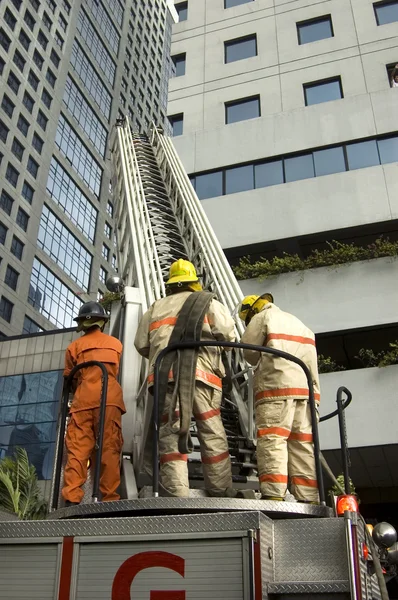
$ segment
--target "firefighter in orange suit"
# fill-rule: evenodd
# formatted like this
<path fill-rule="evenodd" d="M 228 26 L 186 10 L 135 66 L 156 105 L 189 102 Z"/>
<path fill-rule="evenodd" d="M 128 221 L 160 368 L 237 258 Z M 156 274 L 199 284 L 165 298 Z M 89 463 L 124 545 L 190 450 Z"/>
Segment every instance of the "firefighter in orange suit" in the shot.
<path fill-rule="evenodd" d="M 257 434 L 257 454 L 258 470 L 262 497 L 266 499 L 283 500 L 287 490 L 288 478 L 290 478 L 290 491 L 298 501 L 315 503 L 319 501 L 316 477 L 307 379 L 301 367 L 290 361 L 269 354 L 245 350 L 244 355 L 249 364 L 256 365 L 254 377 L 255 411 Z M 241 342 L 282 350 L 292 354 L 303 361 L 309 369 L 312 377 L 316 403 L 320 401 L 319 381 L 317 365 L 317 357 L 314 334 L 298 319 L 292 315 L 281 310 L 275 305 L 271 294 L 265 294 L 261 297 L 253 295 L 243 299 L 239 314 L 247 326 Z"/>
<path fill-rule="evenodd" d="M 225 374 L 220 347 L 202 347 L 199 351 L 196 367 L 193 412 L 196 422 L 201 454 L 205 486 L 211 496 L 226 496 L 232 485 L 231 466 L 227 440 L 220 413 L 222 394 L 222 378 Z M 202 290 L 193 264 L 188 261 L 181 259 L 171 265 L 169 278 L 166 285 L 167 297 L 156 301 L 142 317 L 135 339 L 135 347 L 142 356 L 149 358 L 149 388 L 153 383 L 153 373 L 155 360 L 160 351 L 167 346 L 178 316 L 186 300 L 191 294 Z M 165 399 L 162 422 L 159 429 L 160 476 L 161 484 L 168 494 L 186 498 L 189 494 L 187 463 L 187 455 L 178 452 L 179 411 L 172 412 L 173 386 L 171 382 Z M 234 322 L 227 310 L 221 303 L 214 299 L 210 303 L 203 324 L 201 339 L 224 341 L 235 341 Z M 173 373 L 169 373 L 169 381 L 172 382 Z"/>
<path fill-rule="evenodd" d="M 64 377 L 69 375 L 74 366 L 84 362 L 95 360 L 103 363 L 108 371 L 108 387 L 101 466 L 100 489 L 103 501 L 112 501 L 120 498 L 117 492 L 120 482 L 120 456 L 123 442 L 121 426 L 122 416 L 125 412 L 122 390 L 117 380 L 122 344 L 115 338 L 102 332 L 106 322 L 109 318 L 101 304 L 94 302 L 88 302 L 82 306 L 75 320 L 78 324 L 77 331 L 83 331 L 84 335 L 70 344 L 66 351 Z M 66 435 L 67 461 L 64 473 L 64 486 L 62 492 L 66 505 L 79 504 L 83 498 L 84 493 L 81 487 L 87 479 L 88 462 L 95 447 L 99 424 L 101 385 L 101 371 L 99 367 L 93 366 L 77 371 L 74 382 L 74 395 L 70 411 L 71 416 Z"/>

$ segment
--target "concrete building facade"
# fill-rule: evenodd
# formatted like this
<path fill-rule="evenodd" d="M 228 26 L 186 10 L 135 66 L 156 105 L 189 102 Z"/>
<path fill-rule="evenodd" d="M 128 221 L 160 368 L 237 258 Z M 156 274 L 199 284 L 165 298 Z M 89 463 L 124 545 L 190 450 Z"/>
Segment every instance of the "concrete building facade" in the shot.
<path fill-rule="evenodd" d="M 84 2 L 25 0 L 6 0 L 0 8 L 0 331 L 3 336 L 69 327 L 83 300 L 95 300 L 105 292 L 105 280 L 117 267 L 110 165 L 110 136 L 117 118 L 128 113 L 136 129 L 145 131 L 152 120 L 163 125 L 166 116 L 167 88 L 172 17 L 166 0 L 88 0 Z"/>
<path fill-rule="evenodd" d="M 396 241 L 398 229 L 398 90 L 392 80 L 393 69 L 398 60 L 398 1 L 378 2 L 371 0 L 195 0 L 175 3 L 183 18 L 173 29 L 172 56 L 177 58 L 181 73 L 170 81 L 168 114 L 174 129 L 174 143 L 221 243 L 232 264 L 249 255 L 252 259 L 282 257 L 284 252 L 305 258 L 314 250 L 323 250 L 332 239 L 365 247 L 382 235 Z M 273 292 L 277 305 L 301 318 L 317 335 L 318 351 L 346 368 L 345 372 L 321 375 L 323 414 L 333 409 L 337 387 L 344 384 L 353 391 L 354 401 L 347 413 L 349 439 L 353 448 L 353 475 L 358 487 L 375 502 L 389 494 L 397 499 L 398 417 L 396 406 L 397 366 L 363 369 L 357 358 L 360 348 L 385 349 L 398 337 L 398 264 L 393 256 L 331 268 L 326 267 L 275 276 L 262 281 L 255 279 L 241 281 L 244 293 Z M 323 445 L 338 472 L 337 424 L 324 424 Z"/>

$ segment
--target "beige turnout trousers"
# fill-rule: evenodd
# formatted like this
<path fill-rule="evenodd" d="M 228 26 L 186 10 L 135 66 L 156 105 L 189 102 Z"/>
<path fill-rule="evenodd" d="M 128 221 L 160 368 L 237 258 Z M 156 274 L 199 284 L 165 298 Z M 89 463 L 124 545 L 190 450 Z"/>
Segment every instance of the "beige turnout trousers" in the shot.
<path fill-rule="evenodd" d="M 297 500 L 318 502 L 319 498 L 316 478 L 312 433 L 310 407 L 307 400 L 284 399 L 267 401 L 257 404 L 255 411 L 257 432 L 257 453 L 258 471 L 262 496 L 285 497 L 288 485 L 288 479 L 290 479 L 290 490 Z"/>
<path fill-rule="evenodd" d="M 209 494 L 213 496 L 223 496 L 227 488 L 232 488 L 231 465 L 226 435 L 221 418 L 220 409 L 222 396 L 221 391 L 196 381 L 193 411 L 197 426 L 197 430 L 200 446 L 205 487 Z M 161 425 L 159 429 L 160 477 L 161 484 L 172 496 L 189 497 L 189 488 L 187 462 L 188 455 L 179 453 L 178 446 L 179 412 L 177 411 L 170 415 L 172 396 L 170 392 L 166 396 Z"/>

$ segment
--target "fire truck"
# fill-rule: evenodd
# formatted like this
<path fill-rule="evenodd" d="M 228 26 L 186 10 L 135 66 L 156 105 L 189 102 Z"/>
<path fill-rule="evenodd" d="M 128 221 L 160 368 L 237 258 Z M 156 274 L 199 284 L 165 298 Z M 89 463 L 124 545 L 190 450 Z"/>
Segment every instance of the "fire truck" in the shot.
<path fill-rule="evenodd" d="M 385 577 L 393 568 L 396 531 L 387 524 L 379 524 L 371 535 L 359 514 L 355 497 L 349 494 L 344 419 L 344 410 L 350 401 L 348 389 L 339 389 L 337 410 L 323 419 L 337 416 L 340 423 L 345 481 L 341 496 L 329 507 L 325 503 L 317 420 L 311 382 L 309 386 L 320 505 L 298 503 L 289 495 L 283 503 L 260 499 L 256 466 L 256 445 L 253 415 L 252 372 L 242 357 L 242 343 L 229 344 L 230 387 L 224 393 L 222 412 L 232 463 L 234 488 L 242 491 L 240 498 L 209 498 L 205 492 L 194 422 L 190 432 L 195 446 L 189 457 L 190 497 L 185 499 L 159 495 L 159 461 L 157 445 L 158 375 L 162 358 L 168 351 L 194 346 L 189 340 L 164 350 L 156 361 L 154 395 L 147 393 L 145 361 L 136 353 L 132 343 L 141 315 L 155 300 L 165 296 L 164 282 L 171 262 L 183 257 L 194 263 L 205 288 L 213 292 L 235 317 L 237 340 L 244 330 L 235 313 L 243 295 L 171 141 L 159 128 L 153 127 L 147 136 L 132 131 L 127 117 L 117 122 L 112 150 L 113 172 L 113 191 L 116 207 L 119 277 L 113 277 L 107 284 L 116 299 L 111 308 L 110 333 L 121 340 L 124 346 L 120 377 L 127 409 L 123 425 L 124 445 L 121 460 L 121 501 L 101 503 L 99 492 L 99 458 L 85 485 L 85 498 L 79 506 L 65 507 L 60 493 L 65 462 L 64 436 L 68 417 L 69 378 L 65 387 L 58 423 L 58 440 L 48 518 L 44 521 L 24 521 L 0 512 L 0 599 L 33 600 L 211 600 L 215 599 L 276 600 L 387 600 Z M 105 412 L 107 371 L 102 363 L 95 363 L 102 371 L 102 418 Z M 154 441 L 150 466 L 144 451 L 150 431 Z M 307 375 L 306 367 L 293 356 L 279 352 L 280 357 L 298 362 Z M 103 430 L 100 426 L 96 457 L 101 455 Z M 253 347 L 264 352 L 278 354 L 277 350 Z"/>

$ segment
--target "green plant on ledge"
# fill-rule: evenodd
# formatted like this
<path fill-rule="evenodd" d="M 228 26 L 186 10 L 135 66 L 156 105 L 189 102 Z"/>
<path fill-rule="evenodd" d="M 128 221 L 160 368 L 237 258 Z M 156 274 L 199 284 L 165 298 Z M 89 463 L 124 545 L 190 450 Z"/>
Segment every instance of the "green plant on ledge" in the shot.
<path fill-rule="evenodd" d="M 380 237 L 373 243 L 364 247 L 343 243 L 335 240 L 327 242 L 328 248 L 324 250 L 313 250 L 307 258 L 302 259 L 296 254 L 292 254 L 284 253 L 282 257 L 275 257 L 271 260 L 263 259 L 252 263 L 249 256 L 241 259 L 239 265 L 233 268 L 237 279 L 243 279 L 258 278 L 263 279 L 280 274 L 305 270 L 328 266 L 332 267 L 353 262 L 369 260 L 384 257 L 391 257 L 398 256 L 398 242 L 391 242 L 388 238 Z"/>
<path fill-rule="evenodd" d="M 112 292 L 106 291 L 103 296 L 99 302 L 106 309 L 104 310 L 109 310 L 110 308 L 112 303 L 120 300 L 121 296 L 122 295 L 118 292 Z"/>
<path fill-rule="evenodd" d="M 319 374 L 322 374 L 343 371 L 347 369 L 343 366 L 338 364 L 330 357 L 326 357 L 321 354 L 318 357 L 318 370 Z"/>
<path fill-rule="evenodd" d="M 361 361 L 364 368 L 376 367 L 380 368 L 393 365 L 398 364 L 398 339 L 394 342 L 389 343 L 390 350 L 383 350 L 377 353 L 370 349 L 360 349 L 357 358 Z"/>

